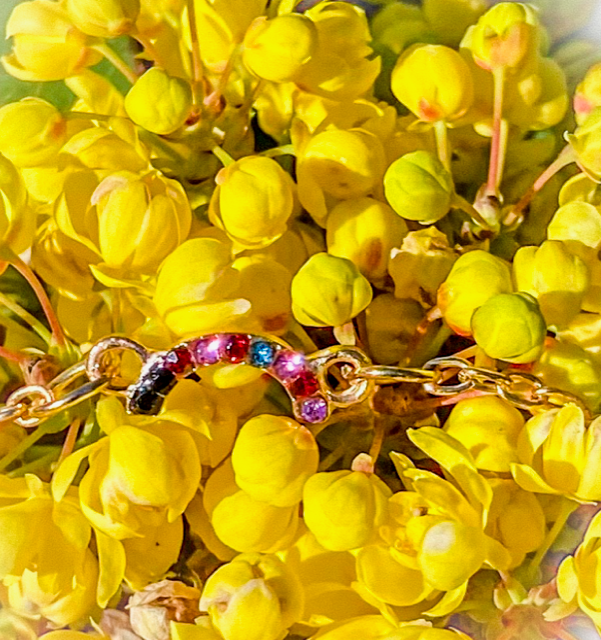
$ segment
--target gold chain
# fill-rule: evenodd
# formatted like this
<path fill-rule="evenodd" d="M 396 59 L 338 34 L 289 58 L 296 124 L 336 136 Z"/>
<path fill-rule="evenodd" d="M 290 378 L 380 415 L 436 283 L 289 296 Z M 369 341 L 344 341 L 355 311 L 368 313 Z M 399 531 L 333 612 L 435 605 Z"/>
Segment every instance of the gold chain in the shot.
<path fill-rule="evenodd" d="M 407 368 L 385 365 L 374 365 L 363 351 L 355 347 L 338 345 L 307 355 L 306 361 L 319 380 L 320 385 L 331 406 L 341 408 L 359 403 L 372 395 L 376 386 L 406 383 L 420 385 L 429 395 L 454 397 L 471 390 L 499 396 L 517 408 L 534 413 L 560 407 L 569 403 L 579 406 L 589 420 L 592 416 L 582 400 L 573 394 L 547 386 L 535 375 L 517 370 L 498 371 L 475 367 L 467 360 L 454 356 L 433 358 L 419 368 Z M 133 352 L 141 361 L 143 370 L 169 352 L 150 351 L 135 341 L 121 337 L 110 337 L 100 341 L 92 347 L 86 358 L 58 375 L 46 385 L 26 385 L 12 392 L 8 397 L 4 407 L 0 407 L 0 422 L 12 421 L 24 427 L 35 427 L 45 420 L 61 412 L 101 393 L 111 393 L 125 396 L 131 393 L 137 381 L 130 385 L 122 377 L 121 364 L 123 352 Z M 332 386 L 333 366 L 344 381 L 343 385 Z M 276 341 L 281 348 L 289 348 L 280 341 Z"/>

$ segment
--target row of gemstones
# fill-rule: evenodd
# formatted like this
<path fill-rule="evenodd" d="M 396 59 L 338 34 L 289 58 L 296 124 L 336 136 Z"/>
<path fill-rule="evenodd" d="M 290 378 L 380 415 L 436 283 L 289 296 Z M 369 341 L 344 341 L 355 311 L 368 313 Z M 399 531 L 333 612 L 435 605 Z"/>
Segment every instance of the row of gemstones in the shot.
<path fill-rule="evenodd" d="M 320 384 L 315 374 L 309 367 L 303 354 L 262 337 L 237 333 L 229 334 L 225 333 L 206 336 L 183 343 L 164 353 L 156 354 L 145 366 L 138 381 L 130 391 L 128 408 L 132 413 L 152 415 L 157 414 L 167 393 L 174 387 L 178 380 L 192 373 L 195 368 L 218 364 L 234 364 L 243 363 L 265 370 L 283 385 L 292 399 L 296 418 L 310 424 L 324 421 L 329 416 L 329 404 L 320 391 Z"/>

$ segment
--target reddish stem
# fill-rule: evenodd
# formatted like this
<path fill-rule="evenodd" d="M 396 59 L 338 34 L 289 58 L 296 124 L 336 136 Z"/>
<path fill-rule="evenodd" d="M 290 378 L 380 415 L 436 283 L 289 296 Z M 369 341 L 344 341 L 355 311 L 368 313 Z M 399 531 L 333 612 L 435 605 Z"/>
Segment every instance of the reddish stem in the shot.
<path fill-rule="evenodd" d="M 0 358 L 14 362 L 20 365 L 24 365 L 29 360 L 28 356 L 10 350 L 3 346 L 0 346 Z"/>
<path fill-rule="evenodd" d="M 498 197 L 498 189 L 503 170 L 505 141 L 507 133 L 507 128 L 503 126 L 504 87 L 505 75 L 504 68 L 502 67 L 493 71 L 494 87 L 493 130 L 490 154 L 489 169 L 486 192 L 488 196 L 493 196 Z"/>
<path fill-rule="evenodd" d="M 29 266 L 19 257 L 15 256 L 11 261 L 13 265 L 27 281 L 32 288 L 39 301 L 50 326 L 55 343 L 60 347 L 64 347 L 66 343 L 65 337 L 57 317 L 45 290 L 36 276 Z"/>
<path fill-rule="evenodd" d="M 57 466 L 69 455 L 71 454 L 74 448 L 79 430 L 80 424 L 79 418 L 75 418 L 71 423 L 68 430 L 57 464 Z"/>

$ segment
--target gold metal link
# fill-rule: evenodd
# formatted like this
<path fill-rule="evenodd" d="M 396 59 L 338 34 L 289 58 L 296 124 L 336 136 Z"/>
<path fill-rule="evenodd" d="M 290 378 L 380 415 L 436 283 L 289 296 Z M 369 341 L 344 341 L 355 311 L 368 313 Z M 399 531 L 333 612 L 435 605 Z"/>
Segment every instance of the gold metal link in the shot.
<path fill-rule="evenodd" d="M 41 419 L 31 416 L 32 409 L 54 402 L 54 396 L 51 390 L 44 386 L 40 385 L 27 385 L 16 390 L 7 398 L 6 405 L 9 407 L 18 407 L 23 410 L 18 416 L 13 419 L 15 423 L 25 428 L 36 427 L 39 423 Z"/>
<path fill-rule="evenodd" d="M 85 368 L 88 378 L 92 381 L 103 379 L 107 379 L 106 390 L 116 392 L 126 392 L 131 382 L 119 381 L 121 360 L 111 362 L 109 355 L 114 351 L 119 352 L 130 351 L 136 354 L 144 364 L 148 359 L 150 354 L 148 350 L 140 344 L 130 339 L 117 336 L 113 336 L 104 339 L 95 344 L 89 352 L 85 364 Z"/>

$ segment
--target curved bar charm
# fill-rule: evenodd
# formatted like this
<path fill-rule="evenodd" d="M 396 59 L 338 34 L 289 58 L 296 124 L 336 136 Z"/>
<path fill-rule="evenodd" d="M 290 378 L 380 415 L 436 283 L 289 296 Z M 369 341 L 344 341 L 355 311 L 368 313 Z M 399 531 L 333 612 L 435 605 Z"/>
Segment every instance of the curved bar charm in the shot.
<path fill-rule="evenodd" d="M 178 381 L 197 369 L 214 364 L 246 364 L 263 370 L 281 383 L 291 398 L 295 417 L 304 423 L 321 423 L 329 417 L 331 409 L 329 398 L 322 385 L 310 360 L 302 353 L 269 338 L 242 333 L 218 333 L 196 338 L 179 344 L 168 351 L 154 353 L 147 358 L 137 382 L 128 389 L 127 409 L 132 414 L 157 415 L 165 398 Z"/>

